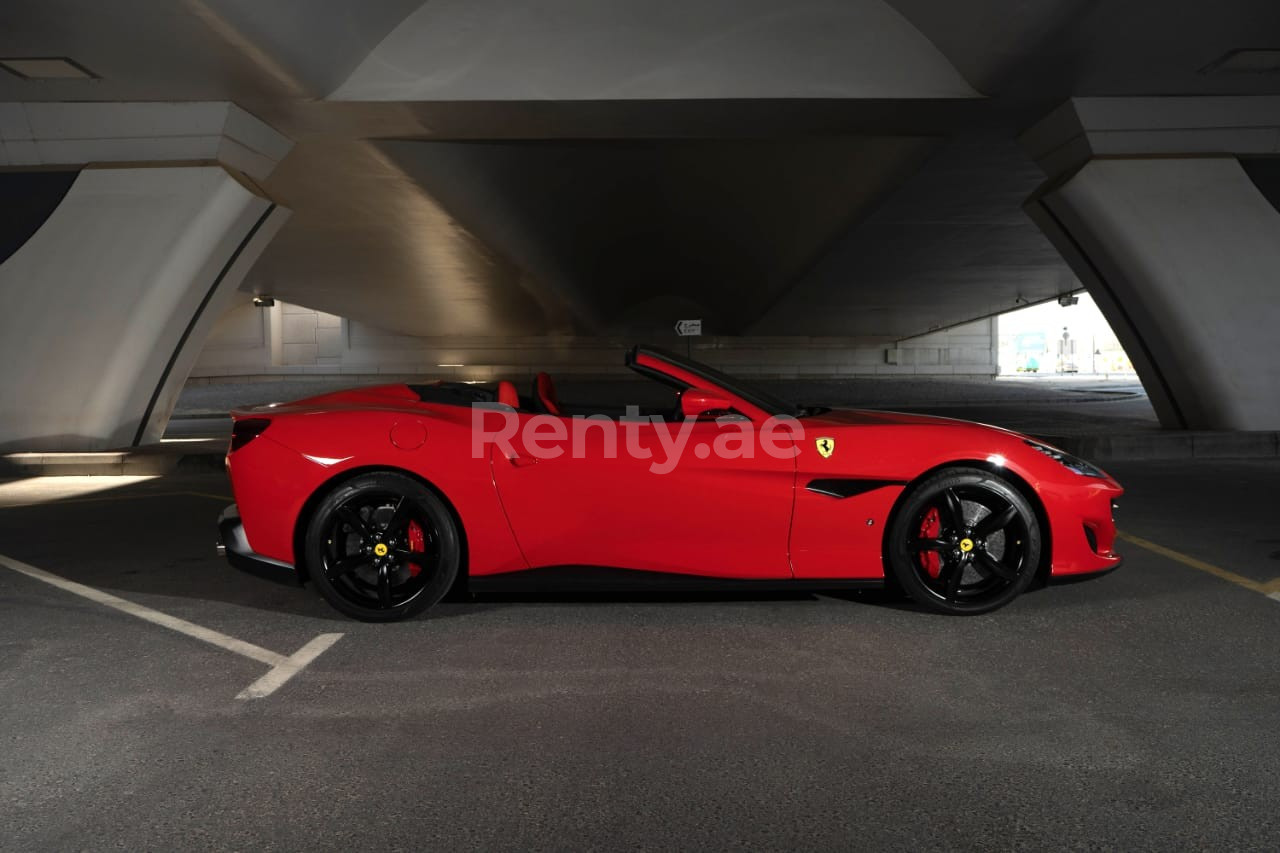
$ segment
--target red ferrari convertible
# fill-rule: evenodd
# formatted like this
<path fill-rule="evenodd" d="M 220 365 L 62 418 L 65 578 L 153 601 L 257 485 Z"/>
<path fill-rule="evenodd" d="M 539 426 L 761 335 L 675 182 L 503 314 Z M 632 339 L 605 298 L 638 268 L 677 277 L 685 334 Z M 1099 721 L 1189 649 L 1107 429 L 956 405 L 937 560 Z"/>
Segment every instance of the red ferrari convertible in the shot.
<path fill-rule="evenodd" d="M 508 382 L 383 385 L 236 412 L 227 462 L 236 500 L 219 518 L 220 552 L 239 568 L 311 583 L 336 609 L 357 619 L 388 622 L 428 610 L 459 581 L 474 589 L 514 580 L 632 586 L 650 583 L 838 588 L 896 585 L 922 606 L 944 613 L 977 614 L 1006 605 L 1038 577 L 1098 573 L 1118 567 L 1113 509 L 1122 488 L 1093 465 L 1021 434 L 932 416 L 796 407 L 701 364 L 661 350 L 639 346 L 627 353 L 626 366 L 658 383 L 669 404 L 647 408 L 561 405 L 549 376 L 540 373 L 527 397 Z"/>

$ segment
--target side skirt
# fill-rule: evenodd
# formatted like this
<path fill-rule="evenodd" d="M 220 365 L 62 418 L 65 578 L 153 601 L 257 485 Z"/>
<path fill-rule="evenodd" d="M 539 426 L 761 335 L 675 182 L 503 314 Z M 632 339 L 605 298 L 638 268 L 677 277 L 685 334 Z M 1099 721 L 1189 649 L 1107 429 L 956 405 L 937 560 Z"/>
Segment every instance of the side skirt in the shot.
<path fill-rule="evenodd" d="M 560 566 L 468 577 L 468 590 L 473 594 L 524 592 L 629 592 L 784 593 L 884 589 L 884 579 L 741 579 L 709 577 L 674 573 L 586 566 Z"/>

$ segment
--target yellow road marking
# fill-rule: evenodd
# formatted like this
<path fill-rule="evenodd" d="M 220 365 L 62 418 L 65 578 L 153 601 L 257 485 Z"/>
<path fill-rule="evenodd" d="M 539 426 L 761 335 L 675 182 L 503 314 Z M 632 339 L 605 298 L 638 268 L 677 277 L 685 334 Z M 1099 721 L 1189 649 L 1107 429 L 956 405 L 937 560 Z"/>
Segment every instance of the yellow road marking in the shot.
<path fill-rule="evenodd" d="M 1265 582 L 1259 582 L 1145 539 L 1123 532 L 1117 532 L 1118 538 L 1190 567 L 1217 577 L 1247 589 L 1267 595 L 1280 592 L 1280 578 Z"/>

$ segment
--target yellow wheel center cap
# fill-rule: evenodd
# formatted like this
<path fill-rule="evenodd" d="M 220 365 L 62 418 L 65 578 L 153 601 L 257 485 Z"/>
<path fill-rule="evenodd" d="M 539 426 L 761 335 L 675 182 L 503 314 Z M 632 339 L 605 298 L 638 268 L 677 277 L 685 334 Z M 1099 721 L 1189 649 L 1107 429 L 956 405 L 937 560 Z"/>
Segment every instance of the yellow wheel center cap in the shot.
<path fill-rule="evenodd" d="M 959 546 L 961 551 L 967 553 L 973 550 L 974 544 L 972 540 L 968 538 L 960 540 Z"/>
<path fill-rule="evenodd" d="M 377 543 L 374 548 L 374 552 L 376 556 L 381 557 L 386 556 L 389 550 L 386 544 L 382 543 Z"/>

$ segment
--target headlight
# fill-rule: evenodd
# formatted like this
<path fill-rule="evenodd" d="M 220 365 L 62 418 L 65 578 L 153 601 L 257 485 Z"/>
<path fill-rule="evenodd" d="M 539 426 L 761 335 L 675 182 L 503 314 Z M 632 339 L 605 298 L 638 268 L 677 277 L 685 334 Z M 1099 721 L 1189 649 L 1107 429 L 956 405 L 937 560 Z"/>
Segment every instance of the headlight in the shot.
<path fill-rule="evenodd" d="M 1097 478 L 1105 478 L 1105 474 L 1089 462 L 1051 447 L 1026 439 L 1025 444 L 1041 453 L 1058 462 L 1070 470 L 1083 476 Z"/>

